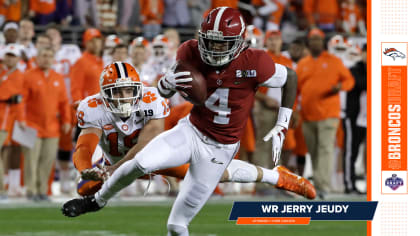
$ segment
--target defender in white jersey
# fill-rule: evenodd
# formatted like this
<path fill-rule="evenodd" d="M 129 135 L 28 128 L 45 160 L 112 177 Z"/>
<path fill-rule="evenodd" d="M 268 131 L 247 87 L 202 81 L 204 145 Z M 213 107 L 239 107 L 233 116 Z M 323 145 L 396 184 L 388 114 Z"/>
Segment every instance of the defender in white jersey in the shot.
<path fill-rule="evenodd" d="M 95 170 L 96 169 L 92 169 L 91 158 L 95 149 L 96 145 L 100 145 L 107 163 L 114 165 L 128 153 L 130 149 L 138 143 L 139 138 L 148 141 L 144 136 L 149 135 L 156 131 L 156 122 L 151 121 L 166 117 L 169 113 L 169 108 L 165 99 L 161 98 L 158 94 L 156 88 L 144 88 L 134 67 L 127 63 L 117 62 L 107 66 L 102 73 L 100 81 L 101 93 L 86 98 L 79 104 L 77 114 L 78 124 L 82 131 L 79 137 L 73 159 L 75 166 L 81 173 L 83 178 L 90 180 L 97 180 Z M 86 195 L 92 191 L 93 186 L 100 187 L 100 183 L 94 183 L 86 181 L 79 184 L 78 190 L 81 195 Z M 136 147 L 133 151 L 138 151 Z"/>
<path fill-rule="evenodd" d="M 153 119 L 160 119 L 169 115 L 169 108 L 166 100 L 159 96 L 156 88 L 152 87 L 144 87 L 143 91 L 146 96 L 136 105 L 139 106 L 138 110 L 125 119 L 118 116 L 113 113 L 108 112 L 101 98 L 100 93 L 86 98 L 81 102 L 78 108 L 79 126 L 80 128 L 85 129 L 91 127 L 103 130 L 102 131 L 102 135 L 100 139 L 99 144 L 103 151 L 106 159 L 112 165 L 119 161 L 124 154 L 128 152 L 133 145 L 138 141 L 136 139 L 140 132 L 149 121 Z"/>
<path fill-rule="evenodd" d="M 94 130 L 96 134 L 100 134 L 99 145 L 103 151 L 103 156 L 104 160 L 107 165 L 115 165 L 119 161 L 139 142 L 139 137 L 143 143 L 150 141 L 150 138 L 163 131 L 163 122 L 157 120 L 169 116 L 169 107 L 166 100 L 159 96 L 156 88 L 150 87 L 144 87 L 142 92 L 143 96 L 135 106 L 134 111 L 128 117 L 122 117 L 108 110 L 100 94 L 93 95 L 86 98 L 79 105 L 77 113 L 79 127 L 85 130 Z M 74 163 L 76 167 L 82 174 L 83 180 L 78 184 L 77 188 L 79 195 L 87 195 L 92 193 L 98 189 L 102 183 L 101 181 L 88 181 L 97 179 L 91 175 L 96 176 L 98 169 L 96 167 L 101 162 L 93 164 L 93 169 L 91 169 L 91 158 L 82 159 L 74 158 Z M 89 171 L 85 171 L 87 166 L 89 166 Z M 142 137 L 139 136 L 142 132 Z"/>

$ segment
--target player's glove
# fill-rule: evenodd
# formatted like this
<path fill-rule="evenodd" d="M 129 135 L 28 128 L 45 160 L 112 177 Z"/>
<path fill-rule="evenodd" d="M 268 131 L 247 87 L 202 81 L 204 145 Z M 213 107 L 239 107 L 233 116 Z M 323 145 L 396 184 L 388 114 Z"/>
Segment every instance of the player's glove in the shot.
<path fill-rule="evenodd" d="M 271 130 L 269 132 L 263 139 L 266 142 L 272 139 L 272 156 L 274 164 L 277 166 L 280 159 L 282 147 L 285 139 L 286 133 L 288 129 L 292 113 L 292 109 L 285 107 L 280 107 L 279 110 L 277 122 L 274 128 Z"/>
<path fill-rule="evenodd" d="M 274 128 L 269 131 L 269 133 L 262 139 L 266 142 L 272 139 L 272 156 L 275 166 L 277 166 L 280 159 L 282 147 L 285 139 L 286 131 L 287 133 L 287 128 L 283 127 L 277 124 Z"/>
<path fill-rule="evenodd" d="M 109 176 L 107 171 L 104 168 L 96 166 L 95 167 L 81 171 L 81 178 L 84 180 L 102 181 L 106 181 L 107 180 Z"/>
<path fill-rule="evenodd" d="M 169 94 L 172 90 L 172 92 L 179 90 L 183 90 L 186 89 L 191 88 L 191 85 L 187 84 L 188 83 L 194 80 L 190 77 L 191 73 L 187 71 L 174 73 L 175 67 L 176 69 L 177 64 L 173 65 L 171 69 L 167 71 L 165 75 L 160 79 L 158 85 L 158 89 L 165 94 Z"/>

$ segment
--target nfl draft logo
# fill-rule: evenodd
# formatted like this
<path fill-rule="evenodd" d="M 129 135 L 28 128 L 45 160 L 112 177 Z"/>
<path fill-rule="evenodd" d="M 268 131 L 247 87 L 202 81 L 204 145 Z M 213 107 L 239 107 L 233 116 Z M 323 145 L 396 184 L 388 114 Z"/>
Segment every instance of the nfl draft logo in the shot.
<path fill-rule="evenodd" d="M 395 48 L 386 48 L 384 52 L 382 53 L 385 55 L 390 57 L 395 61 L 396 58 L 404 59 L 406 57 L 405 54 L 400 51 L 399 51 Z"/>
<path fill-rule="evenodd" d="M 402 178 L 397 177 L 397 174 L 392 174 L 392 177 L 386 179 L 385 184 L 385 185 L 389 187 L 394 191 L 398 189 L 400 187 L 404 185 L 404 182 Z"/>

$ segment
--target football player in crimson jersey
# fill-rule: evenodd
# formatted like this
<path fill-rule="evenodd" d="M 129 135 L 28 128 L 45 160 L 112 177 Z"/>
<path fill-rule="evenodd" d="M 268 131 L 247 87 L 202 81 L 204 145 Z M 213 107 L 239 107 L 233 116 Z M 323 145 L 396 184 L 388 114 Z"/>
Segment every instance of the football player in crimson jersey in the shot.
<path fill-rule="evenodd" d="M 279 109 L 278 121 L 264 139 L 273 139 L 273 161 L 277 163 L 288 126 L 296 94 L 297 78 L 293 71 L 281 65 L 275 64 L 264 51 L 247 48 L 244 42 L 245 25 L 239 11 L 224 6 L 212 10 L 202 24 L 199 33 L 199 41 L 190 40 L 181 45 L 177 53 L 177 60 L 185 61 L 197 67 L 205 76 L 207 83 L 207 100 L 203 106 L 194 106 L 189 116 L 183 119 L 172 129 L 162 133 L 155 138 L 130 160 L 120 166 L 95 195 L 82 199 L 74 199 L 64 204 L 62 210 L 66 216 L 76 216 L 101 209 L 112 196 L 139 177 L 157 170 L 179 166 L 186 163 L 190 164 L 189 169 L 184 179 L 184 183 L 175 201 L 168 220 L 168 235 L 189 235 L 188 226 L 190 222 L 203 206 L 215 188 L 227 167 L 237 152 L 242 131 L 253 102 L 257 86 L 283 87 L 282 105 Z M 185 83 L 190 82 L 193 78 L 186 78 L 191 72 L 177 72 L 169 71 L 159 80 L 158 87 L 159 93 L 163 96 L 169 96 L 179 88 L 186 87 Z M 292 174 L 282 167 L 277 167 L 282 184 L 303 189 L 315 198 L 315 190 L 309 182 Z M 238 179 L 246 179 L 249 175 L 248 169 L 244 168 L 236 173 Z"/>
<path fill-rule="evenodd" d="M 155 136 L 163 131 L 163 121 L 158 119 L 167 117 L 169 113 L 167 102 L 158 93 L 156 88 L 142 86 L 138 74 L 132 65 L 120 61 L 107 66 L 102 73 L 100 81 L 101 93 L 86 98 L 79 104 L 77 113 L 78 125 L 83 130 L 79 138 L 73 160 L 76 168 L 81 174 L 82 178 L 77 187 L 78 193 L 83 196 L 94 194 L 99 190 L 106 176 L 113 173 L 122 163 L 131 158 L 139 151 Z M 269 170 L 251 165 L 239 160 L 233 160 L 225 171 L 221 181 L 239 181 L 264 182 L 277 186 L 279 175 L 276 170 Z M 180 178 L 185 177 L 189 164 L 181 166 L 162 170 L 153 173 Z M 92 157 L 98 143 L 103 153 L 103 158 L 92 163 Z M 246 179 L 239 179 L 237 170 L 243 171 L 247 170 L 253 177 Z M 102 167 L 106 163 L 105 169 Z M 305 192 L 300 194 L 305 196 Z"/>
<path fill-rule="evenodd" d="M 134 67 L 127 63 L 117 62 L 105 67 L 100 80 L 101 93 L 85 98 L 78 107 L 77 115 L 79 128 L 82 128 L 82 134 L 79 138 L 73 159 L 76 169 L 81 173 L 82 179 L 77 186 L 77 190 L 80 195 L 85 196 L 96 193 L 100 188 L 106 175 L 112 174 L 115 169 L 128 159 L 133 158 L 138 151 L 155 136 L 163 131 L 163 120 L 158 120 L 169 115 L 168 105 L 165 100 L 160 96 L 155 88 L 145 87 L 140 83 L 138 75 Z M 269 170 L 251 165 L 239 160 L 233 160 L 225 171 L 221 181 L 240 181 L 263 182 L 277 186 L 279 175 L 276 170 Z M 161 170 L 153 173 L 180 178 L 184 178 L 190 165 L 186 164 L 182 166 Z M 92 163 L 95 147 L 99 144 L 103 153 L 103 158 Z M 252 177 L 245 179 L 238 179 L 238 170 L 243 171 L 247 168 L 249 173 Z M 138 100 L 134 103 L 116 103 L 116 96 L 122 97 L 131 102 Z M 277 187 L 284 189 L 281 185 Z M 106 163 L 105 169 L 102 167 Z M 305 192 L 300 194 L 305 196 Z"/>

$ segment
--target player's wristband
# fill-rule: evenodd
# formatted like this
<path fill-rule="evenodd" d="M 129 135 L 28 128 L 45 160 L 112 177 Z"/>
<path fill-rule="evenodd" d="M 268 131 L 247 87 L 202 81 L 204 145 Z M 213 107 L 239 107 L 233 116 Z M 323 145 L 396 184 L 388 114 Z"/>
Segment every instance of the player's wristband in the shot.
<path fill-rule="evenodd" d="M 289 124 L 293 110 L 289 108 L 285 107 L 280 107 L 279 109 L 277 123 L 275 124 L 283 127 L 287 129 L 288 129 L 289 125 Z"/>
<path fill-rule="evenodd" d="M 169 89 L 165 88 L 162 84 L 162 80 L 159 80 L 158 85 L 158 90 L 161 96 L 165 97 L 166 98 L 167 98 L 172 96 L 174 92 Z"/>

